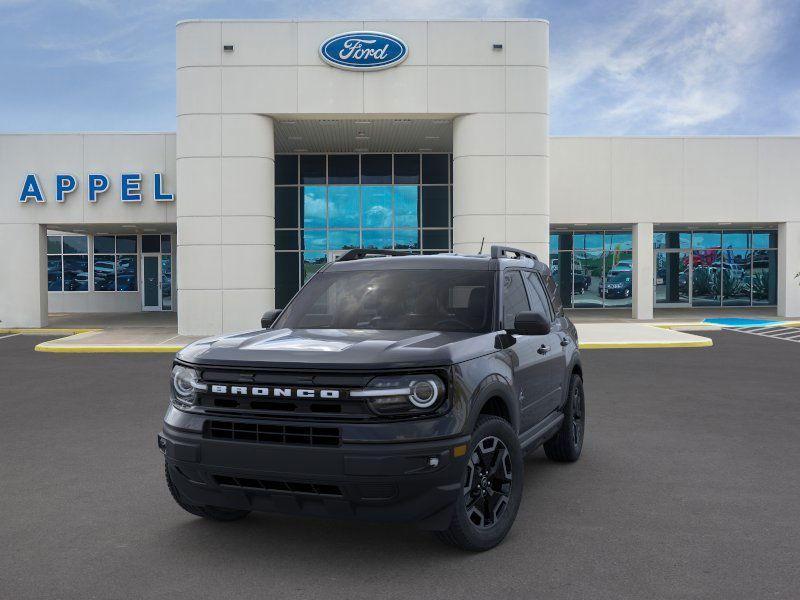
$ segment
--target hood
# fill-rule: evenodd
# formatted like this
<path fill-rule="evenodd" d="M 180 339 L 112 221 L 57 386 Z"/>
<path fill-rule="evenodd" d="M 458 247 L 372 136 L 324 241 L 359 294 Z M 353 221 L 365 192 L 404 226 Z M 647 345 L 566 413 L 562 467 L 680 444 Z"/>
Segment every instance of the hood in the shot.
<path fill-rule="evenodd" d="M 200 365 L 261 367 L 266 368 L 307 368 L 315 370 L 338 369 L 383 369 L 387 370 L 451 365 L 494 352 L 494 333 L 480 334 L 463 332 L 315 329 L 280 329 L 254 331 L 198 340 L 177 353 L 178 360 Z"/>

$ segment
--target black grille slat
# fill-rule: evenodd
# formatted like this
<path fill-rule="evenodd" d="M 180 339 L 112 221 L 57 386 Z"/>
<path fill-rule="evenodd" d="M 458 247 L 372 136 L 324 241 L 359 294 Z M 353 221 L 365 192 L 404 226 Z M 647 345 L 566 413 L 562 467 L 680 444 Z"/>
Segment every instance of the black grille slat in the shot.
<path fill-rule="evenodd" d="M 220 475 L 213 475 L 213 478 L 217 485 L 240 488 L 245 488 L 251 490 L 260 490 L 270 492 L 278 492 L 324 496 L 328 496 L 343 497 L 342 489 L 338 485 L 330 484 L 317 484 L 305 482 L 291 482 L 267 480 L 263 480 L 245 477 L 235 477 Z"/>
<path fill-rule="evenodd" d="M 321 446 L 338 446 L 341 442 L 341 433 L 339 428 L 333 427 L 323 427 L 301 426 L 259 423 L 250 423 L 212 420 L 207 422 L 206 429 L 206 436 L 215 439 L 262 443 Z"/>

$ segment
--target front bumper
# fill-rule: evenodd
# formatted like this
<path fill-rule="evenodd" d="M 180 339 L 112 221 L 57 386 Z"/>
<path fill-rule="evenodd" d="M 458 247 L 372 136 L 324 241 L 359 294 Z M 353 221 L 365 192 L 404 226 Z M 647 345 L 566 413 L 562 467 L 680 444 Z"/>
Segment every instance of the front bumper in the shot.
<path fill-rule="evenodd" d="M 305 446 L 209 439 L 200 432 L 175 428 L 166 421 L 158 439 L 159 449 L 164 453 L 170 477 L 181 495 L 191 504 L 302 515 L 398 522 L 413 522 L 425 529 L 440 530 L 449 526 L 453 504 L 460 496 L 461 480 L 466 460 L 466 453 L 456 457 L 453 448 L 469 443 L 469 435 L 417 442 L 371 443 L 343 443 L 337 447 Z"/>

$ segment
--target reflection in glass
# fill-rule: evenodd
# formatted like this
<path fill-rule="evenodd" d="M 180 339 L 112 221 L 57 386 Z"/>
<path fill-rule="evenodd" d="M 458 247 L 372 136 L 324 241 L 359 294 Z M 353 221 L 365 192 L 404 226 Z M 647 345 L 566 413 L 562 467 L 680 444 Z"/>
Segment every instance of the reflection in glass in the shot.
<path fill-rule="evenodd" d="M 48 270 L 48 291 L 62 291 L 62 257 L 60 256 L 49 256 L 47 260 Z"/>
<path fill-rule="evenodd" d="M 117 257 L 117 291 L 135 291 L 138 289 L 137 280 L 137 259 L 136 255 L 123 255 Z"/>
<path fill-rule="evenodd" d="M 394 191 L 395 195 L 394 200 L 395 221 L 394 227 L 419 227 L 419 221 L 418 198 L 419 188 L 416 186 L 395 186 Z"/>
<path fill-rule="evenodd" d="M 303 230 L 301 233 L 301 249 L 312 250 L 326 250 L 327 243 L 326 230 Z"/>
<path fill-rule="evenodd" d="M 116 236 L 116 253 L 120 254 L 123 253 L 137 253 L 137 237 L 134 235 L 128 235 L 126 236 Z"/>
<path fill-rule="evenodd" d="M 575 250 L 592 249 L 603 249 L 603 233 L 575 233 L 573 241 Z"/>
<path fill-rule="evenodd" d="M 770 231 L 753 231 L 753 248 L 762 249 L 777 248 L 777 231 L 774 230 Z"/>
<path fill-rule="evenodd" d="M 303 268 L 303 284 L 305 284 L 312 275 L 317 272 L 320 268 L 326 264 L 327 260 L 327 255 L 323 252 L 302 252 Z"/>
<path fill-rule="evenodd" d="M 691 232 L 682 232 L 672 231 L 670 232 L 658 232 L 654 233 L 654 248 L 677 249 L 691 247 Z"/>
<path fill-rule="evenodd" d="M 63 272 L 64 291 L 88 291 L 88 281 L 89 277 L 88 270 L 88 257 L 85 255 L 64 255 L 63 262 L 64 267 Z"/>
<path fill-rule="evenodd" d="M 604 239 L 605 249 L 618 251 L 621 250 L 632 250 L 632 234 L 629 232 L 621 232 L 609 233 L 607 232 Z"/>
<path fill-rule="evenodd" d="M 324 228 L 326 224 L 326 190 L 325 186 L 306 186 L 302 188 L 303 202 L 301 207 L 303 227 L 308 228 Z"/>
<path fill-rule="evenodd" d="M 65 235 L 63 238 L 63 250 L 64 254 L 83 254 L 87 253 L 88 245 L 88 240 L 87 236 L 79 236 Z"/>
<path fill-rule="evenodd" d="M 602 307 L 603 303 L 601 288 L 604 271 L 604 251 L 574 251 L 573 277 L 574 293 L 574 306 L 578 308 L 591 308 Z M 576 241 L 579 236 L 575 234 Z"/>
<path fill-rule="evenodd" d="M 723 296 L 723 306 L 749 306 L 751 302 L 751 255 L 749 250 L 745 249 L 723 251 L 723 263 L 716 266 L 721 269 L 721 280 Z"/>
<path fill-rule="evenodd" d="M 339 227 L 343 228 L 359 226 L 359 186 L 332 186 L 328 188 L 328 223 L 330 228 Z"/>
<path fill-rule="evenodd" d="M 420 245 L 419 242 L 419 229 L 395 229 L 395 248 L 400 250 L 407 249 L 419 249 Z"/>
<path fill-rule="evenodd" d="M 363 240 L 363 247 L 367 248 L 384 249 L 392 249 L 392 229 L 380 229 L 378 230 L 365 230 L 362 232 Z"/>
<path fill-rule="evenodd" d="M 162 234 L 161 237 L 161 252 L 169 254 L 172 252 L 172 238 L 170 234 Z"/>
<path fill-rule="evenodd" d="M 768 250 L 758 249 L 753 251 L 752 284 L 754 305 L 773 305 L 777 303 L 777 250 Z"/>
<path fill-rule="evenodd" d="M 171 255 L 162 255 L 162 310 L 172 310 L 172 295 L 171 286 L 172 278 L 171 267 L 172 263 L 171 259 Z"/>
<path fill-rule="evenodd" d="M 724 231 L 722 237 L 722 247 L 730 249 L 743 249 L 750 248 L 750 233 L 743 231 Z"/>
<path fill-rule="evenodd" d="M 94 287 L 95 291 L 115 291 L 115 259 L 114 255 L 108 255 L 94 254 Z"/>
<path fill-rule="evenodd" d="M 720 250 L 694 250 L 692 254 L 692 306 L 719 306 L 721 298 L 721 254 Z"/>
<path fill-rule="evenodd" d="M 62 254 L 61 241 L 61 236 L 55 235 L 47 235 L 47 254 Z"/>
<path fill-rule="evenodd" d="M 601 294 L 604 298 L 604 307 L 628 307 L 632 305 L 632 289 L 633 255 L 632 251 L 616 249 L 606 253 L 605 264 L 605 277 L 602 283 Z M 624 247 L 625 243 L 624 238 L 618 240 L 615 246 Z M 608 246 L 608 235 L 605 240 Z"/>
<path fill-rule="evenodd" d="M 657 304 L 668 304 L 689 305 L 689 252 L 655 252 L 655 292 Z"/>
<path fill-rule="evenodd" d="M 359 230 L 329 230 L 328 247 L 332 250 L 338 250 L 355 248 L 359 247 Z"/>
<path fill-rule="evenodd" d="M 558 253 L 555 263 L 551 264 L 552 273 L 558 285 L 561 300 L 564 307 L 569 308 L 573 306 L 574 287 L 573 282 L 573 275 L 572 252 L 564 250 Z M 571 233 L 566 236 L 559 236 L 570 238 L 567 240 L 562 239 L 561 243 L 571 243 Z"/>
<path fill-rule="evenodd" d="M 697 231 L 693 232 L 692 243 L 692 247 L 696 249 L 717 249 L 721 247 L 721 231 Z"/>
<path fill-rule="evenodd" d="M 362 202 L 363 220 L 362 227 L 368 228 L 377 227 L 391 227 L 392 223 L 392 188 L 389 186 L 362 186 Z"/>

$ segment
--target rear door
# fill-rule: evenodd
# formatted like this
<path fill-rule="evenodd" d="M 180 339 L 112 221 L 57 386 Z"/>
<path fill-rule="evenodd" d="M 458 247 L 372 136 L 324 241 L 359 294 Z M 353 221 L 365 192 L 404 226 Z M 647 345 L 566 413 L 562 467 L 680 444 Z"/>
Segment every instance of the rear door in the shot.
<path fill-rule="evenodd" d="M 547 380 L 544 391 L 543 404 L 545 408 L 545 414 L 557 409 L 560 405 L 566 370 L 566 354 L 561 343 L 564 336 L 556 319 L 555 311 L 550 302 L 540 275 L 532 271 L 524 271 L 523 276 L 531 301 L 532 310 L 540 313 L 550 320 L 551 326 L 551 332 L 547 336 L 543 336 L 545 348 L 539 350 L 543 353 L 543 360 L 547 367 L 545 371 Z"/>
<path fill-rule="evenodd" d="M 548 395 L 547 391 L 550 386 L 548 371 L 549 367 L 546 354 L 541 353 L 541 348 L 548 336 L 531 336 L 514 334 L 515 343 L 505 350 L 509 355 L 514 374 L 514 387 L 520 406 L 520 430 L 524 432 L 534 426 L 549 412 L 543 401 Z M 520 312 L 531 310 L 529 295 L 523 280 L 521 271 L 508 269 L 503 272 L 502 299 L 502 327 L 507 330 L 513 329 L 516 315 Z"/>

